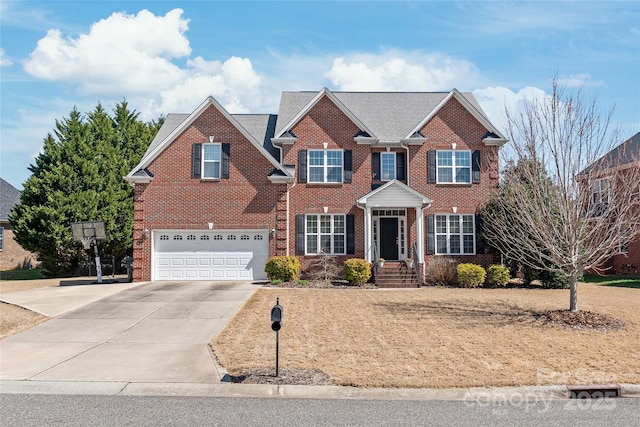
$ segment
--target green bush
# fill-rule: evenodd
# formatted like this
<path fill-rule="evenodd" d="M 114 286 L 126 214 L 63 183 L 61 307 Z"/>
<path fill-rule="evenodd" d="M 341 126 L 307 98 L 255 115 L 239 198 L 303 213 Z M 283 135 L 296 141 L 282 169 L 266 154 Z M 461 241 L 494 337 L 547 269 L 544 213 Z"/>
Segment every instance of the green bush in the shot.
<path fill-rule="evenodd" d="M 265 271 L 269 279 L 272 280 L 290 281 L 297 280 L 300 276 L 301 267 L 298 258 L 294 256 L 276 256 L 269 258 L 265 266 Z"/>
<path fill-rule="evenodd" d="M 457 266 L 456 271 L 457 269 L 458 283 L 459 285 L 466 288 L 473 288 L 482 285 L 485 279 L 486 275 L 485 269 L 481 266 L 475 264 L 467 263 L 462 263 Z"/>
<path fill-rule="evenodd" d="M 356 284 L 360 284 L 365 283 L 370 279 L 371 275 L 371 267 L 370 263 L 363 259 L 356 258 L 346 259 L 343 266 L 346 278 L 350 283 Z"/>
<path fill-rule="evenodd" d="M 502 287 L 506 286 L 509 282 L 510 278 L 510 271 L 508 267 L 501 265 L 496 264 L 492 264 L 486 269 L 487 277 L 486 275 L 485 286 L 492 288 Z"/>
<path fill-rule="evenodd" d="M 565 275 L 554 272 L 547 270 L 539 270 L 537 276 L 541 283 L 542 287 L 552 289 L 569 289 L 569 278 Z"/>
<path fill-rule="evenodd" d="M 426 267 L 426 282 L 431 285 L 438 286 L 453 286 L 457 283 L 456 261 L 451 258 L 440 256 L 434 256 L 430 258 Z"/>

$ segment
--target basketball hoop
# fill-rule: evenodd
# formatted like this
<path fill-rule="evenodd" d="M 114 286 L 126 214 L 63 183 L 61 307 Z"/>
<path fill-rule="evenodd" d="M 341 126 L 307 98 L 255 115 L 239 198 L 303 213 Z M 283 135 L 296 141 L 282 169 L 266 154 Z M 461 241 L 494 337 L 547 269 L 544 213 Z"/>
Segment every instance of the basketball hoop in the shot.
<path fill-rule="evenodd" d="M 104 221 L 88 221 L 84 222 L 74 222 L 70 224 L 72 233 L 73 240 L 82 242 L 84 249 L 86 250 L 90 249 L 91 243 L 94 243 L 95 258 L 97 277 L 97 282 L 102 284 L 102 273 L 97 244 L 97 240 L 105 240 L 106 236 L 104 224 Z"/>

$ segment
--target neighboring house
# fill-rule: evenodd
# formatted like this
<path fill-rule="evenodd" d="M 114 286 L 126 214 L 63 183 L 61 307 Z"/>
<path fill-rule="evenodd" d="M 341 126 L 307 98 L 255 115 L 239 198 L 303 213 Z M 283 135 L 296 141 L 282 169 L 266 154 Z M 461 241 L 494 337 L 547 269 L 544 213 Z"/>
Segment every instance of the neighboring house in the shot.
<path fill-rule="evenodd" d="M 20 198 L 21 192 L 5 180 L 0 177 L 0 270 L 4 271 L 17 268 L 28 268 L 37 264 L 36 259 L 36 255 L 23 249 L 14 239 L 14 230 L 8 219 L 12 208 L 19 202 Z"/>
<path fill-rule="evenodd" d="M 640 166 L 640 131 L 633 136 L 612 150 L 589 167 L 599 169 L 598 177 L 591 191 L 591 204 L 595 209 L 593 214 L 598 215 L 598 211 L 604 209 L 609 202 L 609 198 L 615 193 L 610 190 L 614 184 L 614 175 L 627 173 L 634 168 L 636 177 Z M 629 241 L 621 249 L 621 253 L 609 259 L 602 267 L 606 274 L 631 274 L 636 275 L 640 274 L 640 233 L 629 237 Z M 636 192 L 632 197 L 640 198 L 640 180 L 636 185 Z"/>
<path fill-rule="evenodd" d="M 355 257 L 374 261 L 377 256 L 393 262 L 413 258 L 423 265 L 431 256 L 452 256 L 486 265 L 493 259 L 480 248 L 478 208 L 498 185 L 498 150 L 507 140 L 489 121 L 471 94 L 457 91 L 438 93 L 334 92 L 325 88 L 317 92 L 283 92 L 278 115 L 230 114 L 211 96 L 190 114 L 169 114 L 139 164 L 125 177 L 134 187 L 134 280 L 202 280 L 265 279 L 264 264 L 271 255 L 298 255 L 304 271 L 321 253 L 334 255 L 340 260 Z"/>

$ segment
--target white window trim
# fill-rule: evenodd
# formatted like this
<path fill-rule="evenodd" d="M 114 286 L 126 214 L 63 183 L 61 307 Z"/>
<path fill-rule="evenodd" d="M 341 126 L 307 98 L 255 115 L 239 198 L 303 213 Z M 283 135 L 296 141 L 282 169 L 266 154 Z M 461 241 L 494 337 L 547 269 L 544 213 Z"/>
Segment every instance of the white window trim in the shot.
<path fill-rule="evenodd" d="M 472 184 L 472 173 L 473 173 L 471 164 L 472 162 L 472 154 L 470 150 L 436 150 L 436 184 Z M 452 153 L 452 166 L 439 166 L 439 158 L 441 153 Z M 469 160 L 469 166 L 456 166 L 456 157 L 458 153 L 467 153 Z M 452 170 L 452 182 L 444 182 L 439 180 L 440 174 L 440 170 L 445 168 Z M 456 170 L 460 169 L 468 169 L 469 173 L 469 181 L 456 181 Z"/>
<path fill-rule="evenodd" d="M 477 243 L 476 240 L 475 217 L 473 214 L 436 214 L 434 220 L 434 229 L 435 249 L 436 255 L 467 256 L 476 255 L 476 247 Z M 459 219 L 460 233 L 450 233 L 450 217 L 458 215 Z M 451 253 L 450 238 L 453 236 L 459 236 L 460 249 L 459 253 Z M 473 240 L 473 251 L 470 253 L 464 253 L 464 240 L 463 236 L 472 236 Z M 470 217 L 473 229 L 472 233 L 464 233 L 463 222 L 463 217 Z M 446 252 L 442 252 L 438 251 L 438 236 L 446 236 L 447 250 Z M 437 227 L 438 221 L 438 217 L 446 217 L 446 233 L 439 233 Z"/>
<path fill-rule="evenodd" d="M 318 255 L 322 252 L 310 252 L 308 246 L 308 236 L 313 235 L 317 236 L 317 244 L 318 250 L 321 250 L 320 246 L 321 244 L 321 236 L 330 236 L 330 240 L 331 250 L 324 254 L 333 255 L 345 255 L 346 253 L 347 240 L 346 225 L 346 214 L 307 214 L 305 217 L 305 255 Z M 329 216 L 331 219 L 331 231 L 328 233 L 322 233 L 320 219 L 322 216 Z M 343 252 L 336 252 L 334 248 L 334 236 L 343 236 Z M 334 228 L 335 226 L 334 218 L 342 216 L 343 224 L 343 233 L 336 233 Z M 309 217 L 316 217 L 316 225 L 317 233 L 310 233 L 308 230 L 308 225 Z"/>
<path fill-rule="evenodd" d="M 222 143 L 202 143 L 201 178 L 203 179 L 216 180 L 220 180 L 222 175 Z M 219 152 L 219 160 L 205 160 L 205 156 L 204 154 L 206 146 L 216 146 Z M 212 164 L 218 163 L 219 167 L 218 168 L 218 177 L 210 176 L 205 176 L 205 163 L 214 163 Z"/>
<path fill-rule="evenodd" d="M 612 180 L 609 176 L 605 178 L 601 178 L 596 180 L 591 190 L 590 207 L 591 217 L 599 217 L 603 215 L 607 208 L 611 197 L 611 190 Z"/>
<path fill-rule="evenodd" d="M 4 247 L 4 227 L 0 227 L 0 251 L 3 251 Z"/>
<path fill-rule="evenodd" d="M 344 182 L 344 150 L 340 149 L 309 149 L 307 152 L 307 183 L 328 184 L 339 184 Z M 341 152 L 340 161 L 340 181 L 328 181 L 328 170 L 329 166 L 327 163 L 327 152 Z M 316 165 L 311 165 L 311 152 L 323 152 L 323 181 L 316 181 L 312 180 L 311 175 L 311 169 L 318 169 L 322 166 Z M 331 168 L 337 167 L 337 165 L 330 165 Z"/>
<path fill-rule="evenodd" d="M 380 159 L 380 180 L 383 181 L 390 181 L 396 179 L 396 174 L 397 168 L 396 161 L 397 163 L 396 153 L 394 152 L 381 152 Z M 391 157 L 393 161 L 392 176 L 389 178 L 385 178 L 384 173 L 383 164 L 384 166 L 384 157 Z"/>

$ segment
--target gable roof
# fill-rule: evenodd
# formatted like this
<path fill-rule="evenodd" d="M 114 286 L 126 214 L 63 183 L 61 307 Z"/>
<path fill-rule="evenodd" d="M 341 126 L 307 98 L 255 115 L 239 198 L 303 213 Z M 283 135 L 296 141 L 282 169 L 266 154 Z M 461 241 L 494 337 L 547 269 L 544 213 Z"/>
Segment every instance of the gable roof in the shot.
<path fill-rule="evenodd" d="M 373 136 L 371 131 L 360 119 L 357 114 L 354 114 L 333 92 L 326 88 L 324 88 L 318 92 L 301 107 L 296 111 L 290 107 L 284 109 L 290 113 L 295 113 L 287 122 L 281 125 L 276 134 L 277 138 L 289 130 L 311 110 L 322 98 L 327 97 L 361 130 Z M 281 110 L 278 117 L 282 118 L 284 92 L 280 106 Z M 293 104 L 297 104 L 303 100 L 306 100 L 306 97 L 302 97 Z M 279 123 L 283 122 L 279 119 Z"/>
<path fill-rule="evenodd" d="M 505 139 L 500 132 L 490 122 L 475 98 L 471 93 L 462 93 L 454 89 L 449 92 L 332 92 L 325 88 L 319 92 L 286 92 L 282 93 L 276 129 L 276 136 L 280 136 L 290 129 L 317 101 L 322 95 L 326 95 L 336 100 L 341 109 L 349 113 L 350 117 L 356 124 L 360 122 L 361 129 L 383 142 L 396 142 L 409 138 L 439 111 L 451 98 L 455 98 L 485 127 L 500 138 Z"/>
<path fill-rule="evenodd" d="M 276 169 L 281 171 L 287 176 L 291 175 L 289 171 L 281 165 L 264 145 L 267 135 L 259 139 L 245 127 L 242 122 L 255 132 L 259 132 L 264 126 L 264 131 L 273 126 L 274 119 L 269 115 L 263 115 L 260 121 L 260 115 L 232 115 L 212 97 L 210 96 L 190 114 L 169 114 L 162 126 L 152 141 L 141 161 L 135 166 L 125 178 L 132 181 L 138 178 L 152 178 L 146 169 L 154 159 L 158 156 L 185 130 L 205 111 L 212 106 L 222 113 L 229 122 L 245 136 L 264 156 Z"/>
<path fill-rule="evenodd" d="M 596 162 L 595 165 L 604 165 L 608 168 L 615 168 L 625 166 L 635 161 L 640 160 L 640 131 L 633 136 L 613 149 Z"/>
<path fill-rule="evenodd" d="M 383 206 L 388 207 L 427 207 L 431 205 L 432 200 L 400 181 L 396 180 L 392 180 L 375 189 L 363 196 L 357 199 L 358 206 L 362 208 L 366 206 L 371 207 Z"/>
<path fill-rule="evenodd" d="M 12 186 L 11 184 L 4 180 L 5 179 L 0 178 L 0 221 L 7 221 L 12 208 L 19 203 L 20 199 L 21 191 Z"/>

